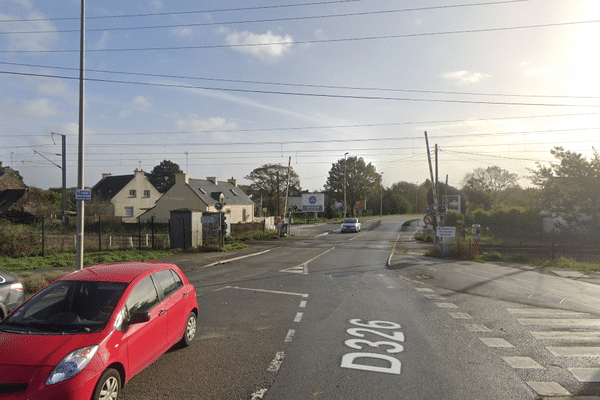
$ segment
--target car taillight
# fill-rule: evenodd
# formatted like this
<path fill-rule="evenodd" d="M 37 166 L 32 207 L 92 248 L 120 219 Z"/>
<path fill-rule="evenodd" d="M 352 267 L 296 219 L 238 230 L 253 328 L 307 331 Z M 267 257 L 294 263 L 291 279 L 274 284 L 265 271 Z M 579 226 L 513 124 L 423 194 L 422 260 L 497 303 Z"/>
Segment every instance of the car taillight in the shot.
<path fill-rule="evenodd" d="M 19 282 L 15 282 L 11 284 L 11 290 L 22 291 L 23 291 L 23 285 Z"/>

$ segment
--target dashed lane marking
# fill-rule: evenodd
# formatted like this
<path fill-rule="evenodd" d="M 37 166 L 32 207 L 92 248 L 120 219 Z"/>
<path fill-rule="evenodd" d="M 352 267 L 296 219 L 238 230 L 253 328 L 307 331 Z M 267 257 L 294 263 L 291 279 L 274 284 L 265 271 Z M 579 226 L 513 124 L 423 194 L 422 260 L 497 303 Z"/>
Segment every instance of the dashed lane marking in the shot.
<path fill-rule="evenodd" d="M 437 307 L 445 309 L 455 309 L 459 308 L 458 306 L 452 303 L 434 303 Z"/>
<path fill-rule="evenodd" d="M 492 332 L 490 329 L 483 325 L 479 324 L 463 324 L 464 327 L 471 332 Z"/>

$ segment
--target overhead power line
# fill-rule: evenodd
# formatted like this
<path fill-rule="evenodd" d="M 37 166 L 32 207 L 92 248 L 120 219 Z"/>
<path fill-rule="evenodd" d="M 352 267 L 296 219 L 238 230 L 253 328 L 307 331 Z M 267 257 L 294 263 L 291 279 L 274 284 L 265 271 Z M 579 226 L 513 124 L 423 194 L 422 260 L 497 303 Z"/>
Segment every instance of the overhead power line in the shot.
<path fill-rule="evenodd" d="M 328 98 L 363 100 L 375 100 L 392 101 L 415 102 L 451 103 L 464 104 L 498 105 L 521 106 L 536 106 L 559 107 L 586 107 L 599 108 L 600 104 L 582 104 L 538 103 L 512 102 L 461 100 L 445 99 L 430 99 L 408 98 L 377 96 L 367 96 L 313 93 L 308 93 L 277 91 L 272 91 L 252 89 L 213 87 L 196 86 L 179 84 L 171 84 L 112 80 L 102 79 L 86 78 L 86 81 L 95 82 L 125 84 L 144 86 L 190 89 L 216 91 L 260 94 L 283 95 L 305 97 Z M 60 79 L 77 80 L 80 78 L 75 77 L 7 71 L 0 71 L 1 74 Z"/>
<path fill-rule="evenodd" d="M 289 42 L 251 43 L 234 44 L 212 45 L 186 46 L 172 46 L 132 48 L 94 49 L 85 50 L 88 52 L 122 52 L 145 51 L 193 50 L 200 50 L 251 47 L 260 47 L 276 45 L 279 46 L 288 46 L 300 44 L 313 44 L 334 43 L 383 40 L 408 38 L 447 35 L 493 32 L 510 31 L 526 29 L 535 29 L 552 27 L 569 26 L 598 23 L 600 20 L 590 20 L 588 21 L 580 21 L 542 24 L 507 27 L 488 28 L 465 30 L 434 32 L 371 36 L 367 37 L 341 38 L 335 39 L 319 39 Z M 74 53 L 80 51 L 77 49 L 65 49 L 61 50 L 1 50 L 0 53 L 10 54 L 21 53 L 50 54 L 57 53 Z"/>
<path fill-rule="evenodd" d="M 371 91 L 397 92 L 428 94 L 460 95 L 526 98 L 558 98 L 581 99 L 600 99 L 600 96 L 583 96 L 561 95 L 518 94 L 489 93 L 475 92 L 441 91 L 410 89 L 403 89 L 372 87 L 340 86 L 336 85 L 324 85 L 295 83 L 275 82 L 244 80 L 199 77 L 176 75 L 146 73 L 140 72 L 131 72 L 93 69 L 86 69 L 85 73 L 100 73 L 158 78 L 193 80 L 226 83 L 235 83 L 265 85 L 269 86 L 300 87 L 324 89 Z M 79 71 L 79 68 L 69 67 L 53 66 L 34 64 L 19 63 L 0 61 L 0 65 L 5 65 L 73 71 Z"/>
<path fill-rule="evenodd" d="M 301 3 L 285 5 L 254 6 L 250 7 L 229 8 L 223 9 L 201 10 L 170 12 L 151 13 L 139 14 L 113 15 L 107 16 L 87 16 L 86 19 L 115 19 L 162 16 L 183 15 L 214 13 L 229 12 L 250 11 L 272 9 L 291 8 L 315 6 L 328 5 L 343 3 L 356 3 L 364 0 L 333 0 L 329 1 L 306 3 Z M 482 3 L 472 3 L 452 5 L 436 6 L 423 7 L 391 11 L 394 12 L 401 12 L 422 11 L 440 9 L 481 6 L 493 5 L 509 3 L 514 3 L 527 2 L 532 0 L 502 0 Z M 42 18 L 9 20 L 0 20 L 0 23 L 11 22 L 57 21 L 72 20 L 77 20 L 81 17 L 72 17 Z"/>

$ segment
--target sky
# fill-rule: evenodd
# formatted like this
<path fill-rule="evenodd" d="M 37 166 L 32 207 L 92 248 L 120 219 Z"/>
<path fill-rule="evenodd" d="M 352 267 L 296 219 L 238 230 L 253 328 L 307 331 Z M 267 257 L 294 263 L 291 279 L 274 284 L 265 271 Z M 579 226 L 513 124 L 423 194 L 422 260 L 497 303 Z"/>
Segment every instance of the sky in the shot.
<path fill-rule="evenodd" d="M 129 175 L 137 168 L 149 172 L 164 160 L 171 160 L 196 180 L 212 176 L 250 184 L 244 177 L 263 164 L 292 165 L 304 190 L 321 191 L 333 165 L 346 157 L 361 157 L 382 175 L 385 188 L 400 181 L 421 183 L 430 177 L 425 136 L 426 131 L 432 156 L 437 145 L 439 179 L 460 188 L 466 173 L 496 165 L 518 175 L 520 186 L 529 187 L 531 170 L 555 161 L 549 150 L 558 145 L 590 158 L 600 144 L 600 0 L 300 0 L 192 1 L 187 0 L 87 1 L 85 5 L 85 73 L 83 143 L 84 186 L 91 187 L 106 173 Z M 44 189 L 61 186 L 61 135 L 67 139 L 67 187 L 78 185 L 79 104 L 81 0 L 0 0 L 0 163 L 18 170 L 28 185 Z"/>

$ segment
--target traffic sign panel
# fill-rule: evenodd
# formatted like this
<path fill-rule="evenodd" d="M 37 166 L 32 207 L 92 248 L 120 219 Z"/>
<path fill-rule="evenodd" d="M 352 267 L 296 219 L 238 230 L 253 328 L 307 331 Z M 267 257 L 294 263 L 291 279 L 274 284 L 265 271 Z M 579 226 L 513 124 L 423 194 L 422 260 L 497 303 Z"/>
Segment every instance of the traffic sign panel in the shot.
<path fill-rule="evenodd" d="M 85 201 L 87 200 L 91 200 L 91 190 L 88 190 L 84 189 L 82 190 L 76 190 L 75 195 L 75 199 L 77 200 L 81 200 Z"/>
<path fill-rule="evenodd" d="M 455 227 L 442 227 L 438 226 L 436 230 L 436 233 L 437 237 L 455 237 L 455 233 L 456 229 Z"/>
<path fill-rule="evenodd" d="M 425 223 L 429 225 L 433 224 L 434 220 L 434 217 L 431 215 L 426 215 L 423 219 Z"/>

